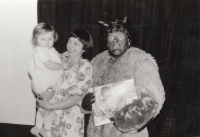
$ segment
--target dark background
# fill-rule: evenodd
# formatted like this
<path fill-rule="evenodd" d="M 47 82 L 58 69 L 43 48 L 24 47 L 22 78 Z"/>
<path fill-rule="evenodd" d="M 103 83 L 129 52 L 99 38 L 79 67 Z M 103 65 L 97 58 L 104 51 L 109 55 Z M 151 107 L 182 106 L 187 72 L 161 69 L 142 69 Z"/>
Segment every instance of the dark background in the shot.
<path fill-rule="evenodd" d="M 97 54 L 104 50 L 105 45 L 101 45 L 101 30 L 100 26 L 97 22 L 101 20 L 106 22 L 108 20 L 123 19 L 126 15 L 128 19 L 127 23 L 130 29 L 133 30 L 134 46 L 142 49 L 154 56 L 157 61 L 161 78 L 166 92 L 166 100 L 160 114 L 148 126 L 150 137 L 186 137 L 190 135 L 200 135 L 200 93 L 199 89 L 200 79 L 200 11 L 200 0 L 38 0 L 38 22 L 48 22 L 55 28 L 59 36 L 59 41 L 55 44 L 55 48 L 60 52 L 66 51 L 66 45 L 69 33 L 74 30 L 80 28 L 88 30 L 92 35 L 94 42 L 93 52 L 90 53 L 87 58 L 90 60 Z M 0 135 L 6 135 L 7 131 L 13 130 L 13 135 L 18 136 L 29 136 L 29 130 L 32 126 L 4 124 L 0 124 Z M 86 115 L 86 122 L 88 118 Z"/>

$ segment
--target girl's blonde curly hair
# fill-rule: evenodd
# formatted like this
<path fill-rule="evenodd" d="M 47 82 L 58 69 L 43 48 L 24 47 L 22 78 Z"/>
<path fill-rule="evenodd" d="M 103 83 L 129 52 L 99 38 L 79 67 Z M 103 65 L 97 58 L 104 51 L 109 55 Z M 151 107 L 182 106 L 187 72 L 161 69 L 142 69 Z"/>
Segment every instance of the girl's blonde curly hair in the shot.
<path fill-rule="evenodd" d="M 32 38 L 32 42 L 33 46 L 37 46 L 37 39 L 38 35 L 49 32 L 52 32 L 54 36 L 54 41 L 55 43 L 58 39 L 58 36 L 56 32 L 55 31 L 55 30 L 50 24 L 46 23 L 42 23 L 44 22 L 40 23 L 33 29 Z"/>

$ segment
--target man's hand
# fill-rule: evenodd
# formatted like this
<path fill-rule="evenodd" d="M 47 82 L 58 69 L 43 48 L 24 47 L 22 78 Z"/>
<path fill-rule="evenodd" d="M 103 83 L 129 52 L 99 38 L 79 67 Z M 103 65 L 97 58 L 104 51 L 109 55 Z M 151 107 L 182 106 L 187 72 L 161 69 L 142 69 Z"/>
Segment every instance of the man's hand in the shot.
<path fill-rule="evenodd" d="M 94 93 L 89 93 L 85 95 L 82 101 L 82 108 L 87 111 L 92 111 L 92 105 L 95 101 L 95 98 Z"/>
<path fill-rule="evenodd" d="M 125 106 L 120 110 L 115 112 L 113 118 L 109 119 L 114 122 L 114 126 L 120 131 L 124 133 L 133 134 L 141 131 L 146 127 L 149 122 L 151 122 L 152 118 L 154 118 L 157 107 L 157 103 L 153 98 L 146 94 L 141 94 L 141 98 L 135 100 L 130 104 Z"/>
<path fill-rule="evenodd" d="M 154 119 L 153 118 L 150 120 L 145 124 L 138 129 L 136 130 L 123 132 L 123 131 L 120 132 L 122 132 L 126 134 L 134 134 L 138 133 L 144 129 L 145 128 L 146 128 L 149 123 L 152 123 L 150 122 Z M 115 124 L 114 120 L 115 122 L 114 117 L 112 117 L 108 120 L 112 121 L 114 126 L 120 131 L 121 130 L 119 130 Z"/>
<path fill-rule="evenodd" d="M 122 131 L 119 129 L 118 128 L 115 124 L 115 122 L 114 117 L 109 118 L 110 121 L 112 121 L 114 126 L 121 132 L 125 134 L 135 134 L 139 132 L 141 131 L 136 130 L 130 131 L 132 130 L 128 131 Z"/>

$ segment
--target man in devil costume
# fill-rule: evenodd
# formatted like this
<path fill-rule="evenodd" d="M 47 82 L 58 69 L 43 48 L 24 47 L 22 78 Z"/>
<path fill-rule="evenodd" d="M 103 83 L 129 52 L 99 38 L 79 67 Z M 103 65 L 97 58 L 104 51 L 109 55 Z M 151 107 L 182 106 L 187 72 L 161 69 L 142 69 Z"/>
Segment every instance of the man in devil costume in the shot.
<path fill-rule="evenodd" d="M 165 98 L 165 94 L 163 86 L 159 75 L 158 68 L 157 64 L 155 60 L 151 55 L 140 49 L 136 48 L 131 45 L 131 40 L 130 35 L 127 29 L 126 24 L 127 19 L 126 17 L 122 20 L 116 20 L 113 22 L 106 23 L 102 21 L 98 22 L 104 26 L 106 34 L 104 36 L 106 37 L 108 50 L 101 53 L 92 59 L 91 63 L 93 67 L 93 87 L 104 85 L 121 81 L 133 78 L 135 82 L 136 91 L 137 93 L 138 99 L 134 100 L 131 104 L 124 106 L 122 109 L 115 113 L 112 119 L 114 121 L 110 124 L 99 126 L 95 126 L 94 123 L 93 115 L 90 116 L 89 123 L 87 131 L 87 137 L 148 137 L 148 131 L 146 127 L 145 128 L 146 123 L 158 115 L 163 105 Z M 95 101 L 94 98 L 94 94 L 89 93 L 83 98 L 82 107 L 83 111 L 91 112 L 92 105 Z"/>

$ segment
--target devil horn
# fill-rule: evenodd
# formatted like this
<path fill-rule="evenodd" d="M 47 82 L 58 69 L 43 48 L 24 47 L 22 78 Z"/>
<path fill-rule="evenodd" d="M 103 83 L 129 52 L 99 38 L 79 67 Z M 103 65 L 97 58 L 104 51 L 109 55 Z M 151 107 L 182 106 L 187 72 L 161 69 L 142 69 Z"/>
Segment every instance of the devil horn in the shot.
<path fill-rule="evenodd" d="M 127 19 L 127 17 L 124 17 L 123 22 L 124 23 L 126 23 Z"/>
<path fill-rule="evenodd" d="M 109 25 L 102 21 L 99 21 L 97 22 L 105 26 L 109 26 Z"/>

